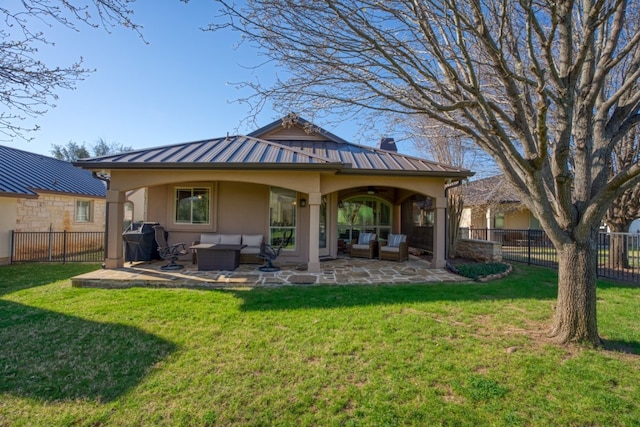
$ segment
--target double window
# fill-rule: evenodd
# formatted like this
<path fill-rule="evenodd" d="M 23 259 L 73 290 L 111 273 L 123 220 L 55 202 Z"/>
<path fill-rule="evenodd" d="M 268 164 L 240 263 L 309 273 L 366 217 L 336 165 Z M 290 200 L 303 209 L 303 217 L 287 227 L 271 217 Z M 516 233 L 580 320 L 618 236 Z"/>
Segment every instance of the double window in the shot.
<path fill-rule="evenodd" d="M 176 224 L 210 224 L 210 196 L 211 192 L 209 188 L 203 187 L 197 187 L 193 188 L 175 188 L 175 214 L 174 219 Z"/>

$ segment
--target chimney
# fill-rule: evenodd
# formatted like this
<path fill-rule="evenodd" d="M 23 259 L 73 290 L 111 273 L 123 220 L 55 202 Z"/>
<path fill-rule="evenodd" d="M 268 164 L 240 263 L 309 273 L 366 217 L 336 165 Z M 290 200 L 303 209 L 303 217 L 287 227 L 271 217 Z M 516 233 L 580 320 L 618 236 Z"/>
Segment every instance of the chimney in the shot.
<path fill-rule="evenodd" d="M 384 150 L 393 152 L 397 152 L 397 148 L 395 143 L 394 138 L 383 137 L 380 141 L 378 148 Z"/>

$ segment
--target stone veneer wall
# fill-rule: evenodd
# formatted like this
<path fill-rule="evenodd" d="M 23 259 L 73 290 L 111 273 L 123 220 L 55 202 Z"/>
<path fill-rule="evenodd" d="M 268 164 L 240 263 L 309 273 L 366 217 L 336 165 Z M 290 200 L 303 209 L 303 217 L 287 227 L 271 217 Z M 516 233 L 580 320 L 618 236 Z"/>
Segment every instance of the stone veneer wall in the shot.
<path fill-rule="evenodd" d="M 50 230 L 55 231 L 105 231 L 105 199 L 92 198 L 54 194 L 40 194 L 37 199 L 18 199 L 15 231 L 36 231 L 41 232 Z M 76 200 L 93 200 L 92 222 L 75 222 Z"/>
<path fill-rule="evenodd" d="M 477 260 L 487 262 L 502 262 L 502 247 L 501 243 L 491 241 L 464 239 L 460 239 L 457 244 L 456 251 L 456 255 L 459 257 Z"/>

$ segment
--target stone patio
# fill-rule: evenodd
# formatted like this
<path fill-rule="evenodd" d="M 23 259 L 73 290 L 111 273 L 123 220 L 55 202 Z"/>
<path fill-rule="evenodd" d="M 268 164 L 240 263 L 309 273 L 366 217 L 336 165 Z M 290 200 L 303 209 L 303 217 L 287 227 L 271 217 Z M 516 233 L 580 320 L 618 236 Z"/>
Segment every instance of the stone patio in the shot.
<path fill-rule="evenodd" d="M 297 285 L 320 285 L 394 284 L 462 282 L 470 280 L 443 269 L 431 269 L 428 261 L 411 255 L 407 262 L 384 261 L 345 257 L 321 262 L 322 273 L 310 273 L 306 271 L 306 265 L 274 263 L 282 268 L 275 272 L 261 272 L 258 265 L 244 264 L 234 271 L 198 271 L 197 266 L 188 261 L 179 261 L 185 269 L 172 271 L 164 271 L 159 268 L 167 263 L 159 261 L 126 263 L 124 268 L 112 270 L 98 270 L 71 278 L 73 287 L 119 288 L 142 287 L 195 288 L 263 287 Z"/>

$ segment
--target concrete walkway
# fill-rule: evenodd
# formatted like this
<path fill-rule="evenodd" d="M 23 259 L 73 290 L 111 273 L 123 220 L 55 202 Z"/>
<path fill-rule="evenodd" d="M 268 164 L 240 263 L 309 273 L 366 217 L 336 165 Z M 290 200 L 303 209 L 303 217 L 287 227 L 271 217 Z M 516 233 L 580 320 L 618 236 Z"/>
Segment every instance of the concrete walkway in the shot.
<path fill-rule="evenodd" d="M 73 287 L 127 288 L 135 287 L 206 288 L 257 287 L 324 284 L 329 285 L 386 284 L 461 282 L 470 280 L 443 269 L 429 269 L 429 262 L 411 255 L 409 260 L 405 262 L 384 261 L 345 257 L 321 262 L 322 273 L 310 273 L 306 271 L 306 265 L 277 264 L 282 270 L 275 272 L 263 272 L 258 269 L 259 265 L 244 264 L 234 271 L 198 271 L 196 266 L 187 261 L 180 261 L 185 269 L 173 271 L 164 271 L 159 268 L 167 262 L 154 261 L 150 262 L 126 263 L 124 268 L 113 270 L 99 270 L 71 278 Z"/>

